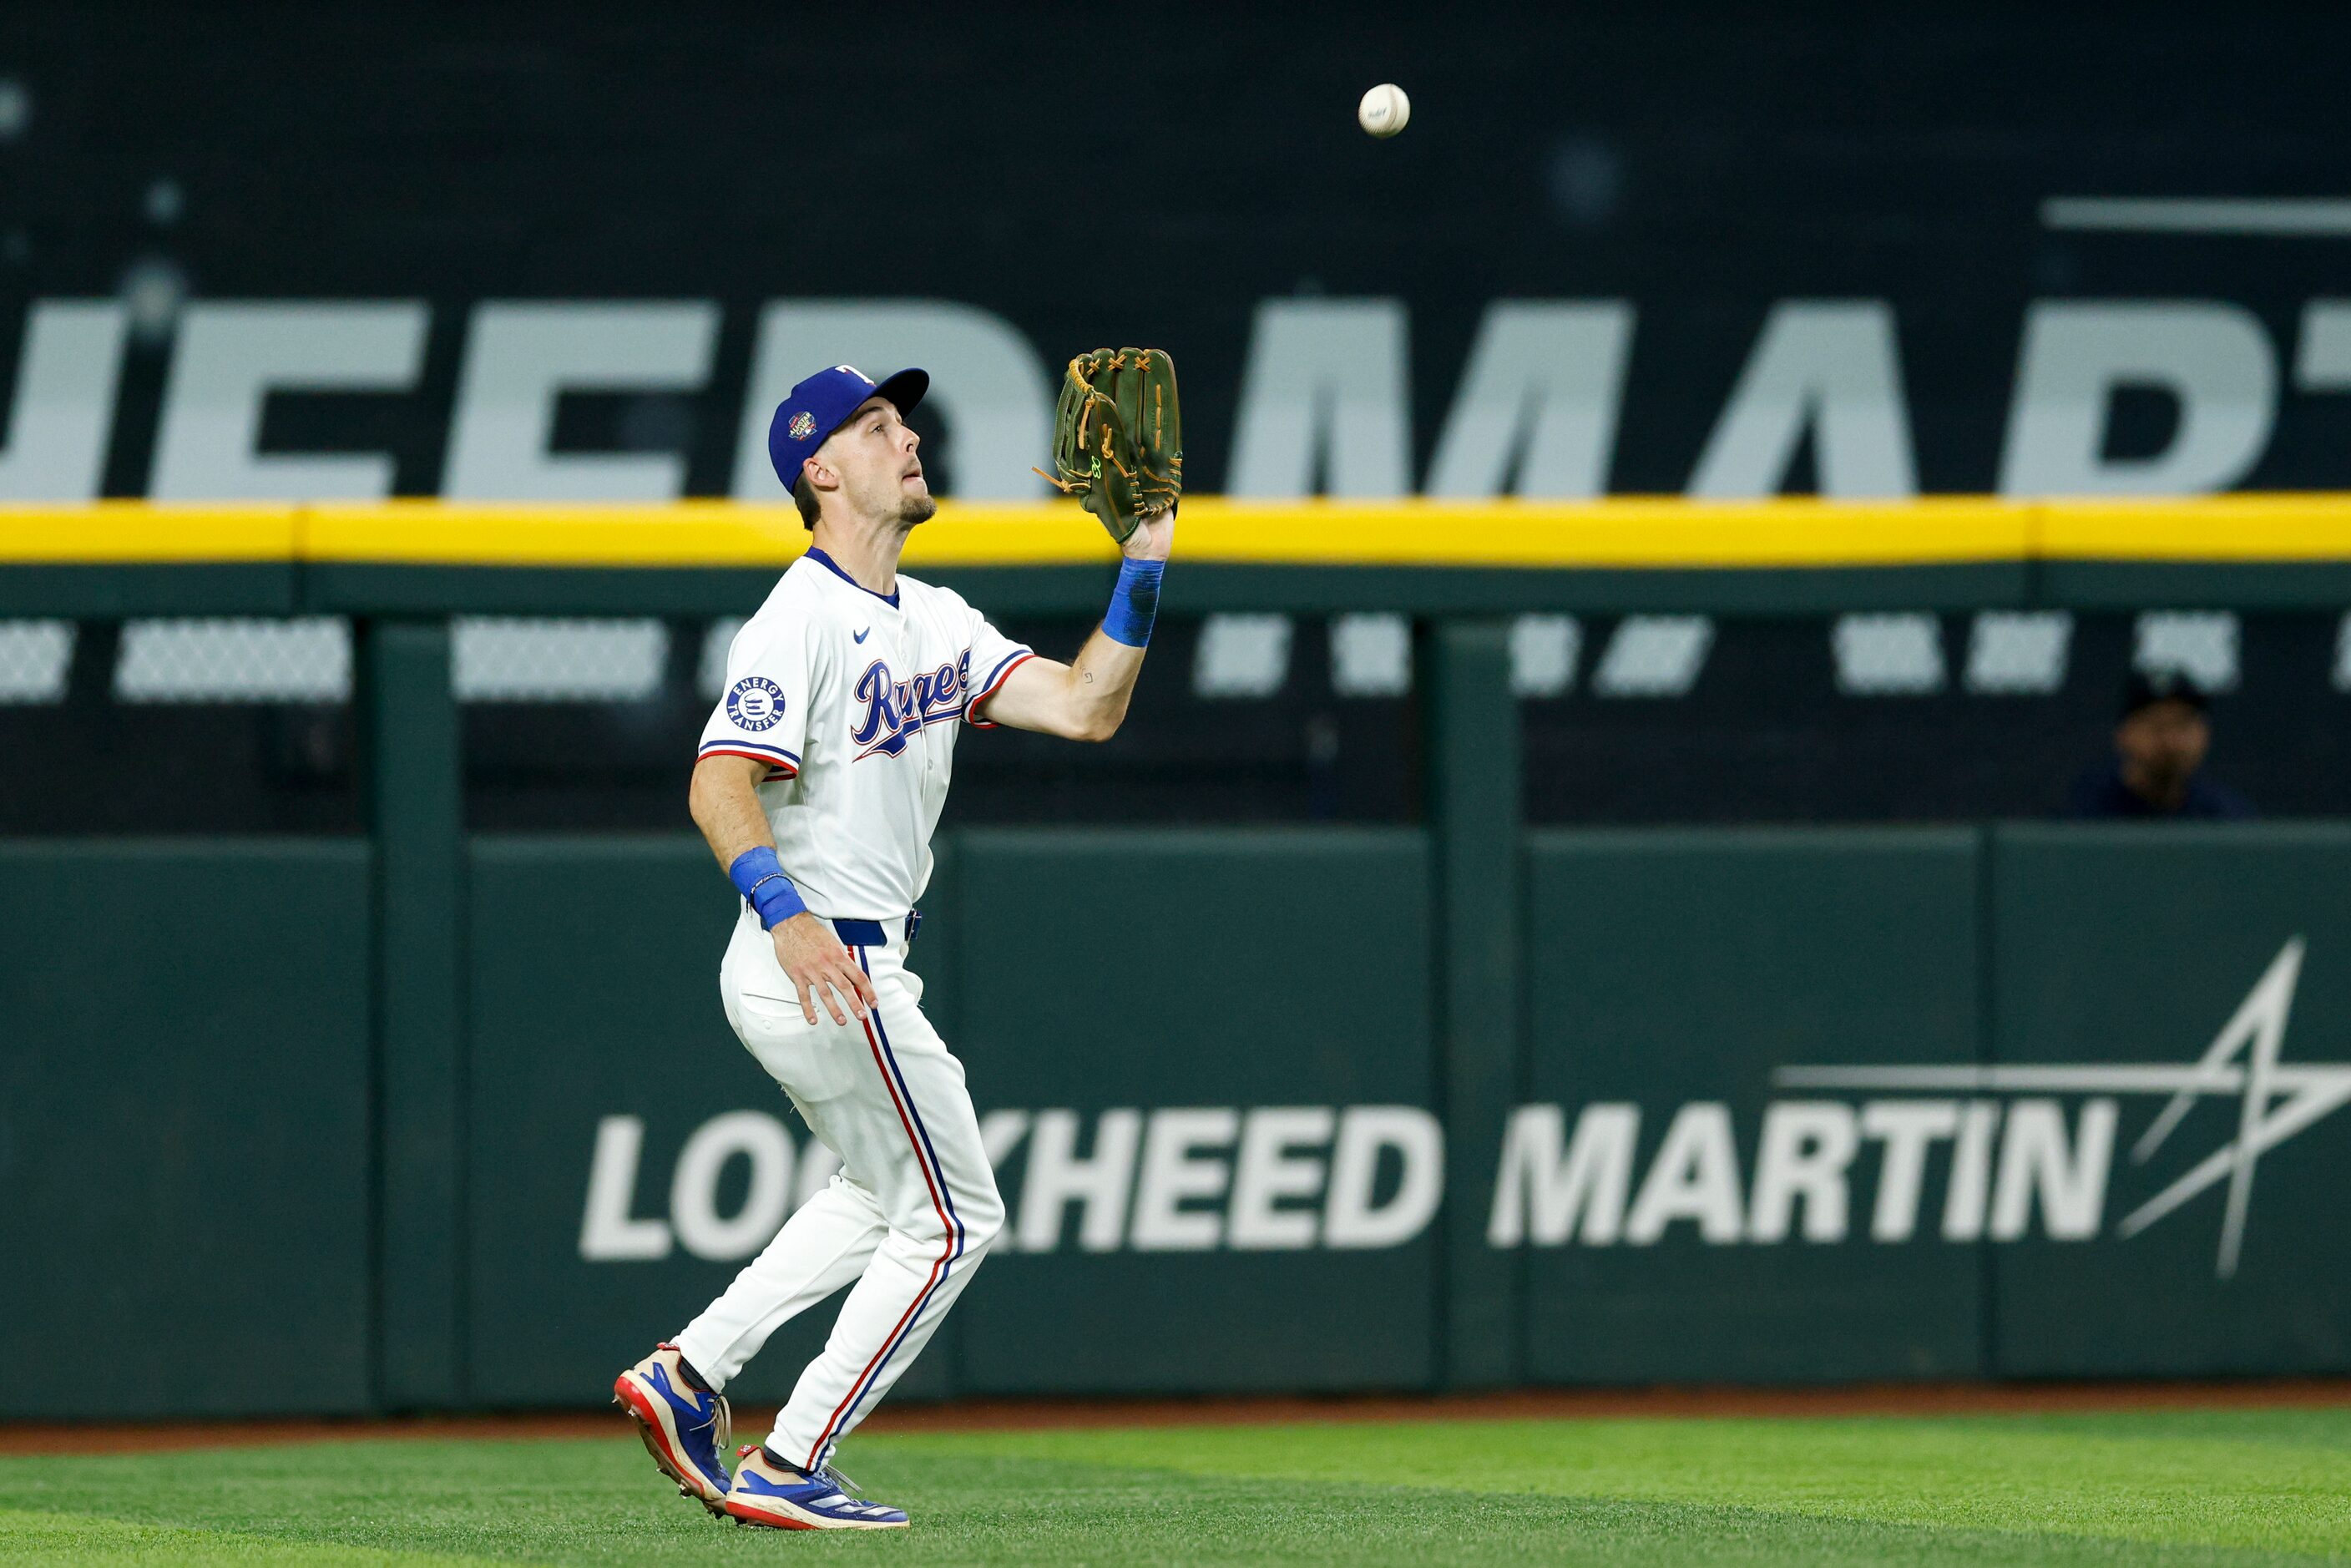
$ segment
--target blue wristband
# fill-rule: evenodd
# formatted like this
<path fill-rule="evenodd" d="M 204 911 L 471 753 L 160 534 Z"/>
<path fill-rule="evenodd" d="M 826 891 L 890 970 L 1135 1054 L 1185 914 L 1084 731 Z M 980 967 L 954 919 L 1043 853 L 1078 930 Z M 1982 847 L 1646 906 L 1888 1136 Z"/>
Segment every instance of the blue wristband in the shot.
<path fill-rule="evenodd" d="M 1124 645 L 1139 648 L 1147 646 L 1155 616 L 1165 561 L 1125 559 L 1102 624 L 1105 635 Z"/>
<path fill-rule="evenodd" d="M 744 852 L 729 865 L 729 879 L 758 913 L 764 927 L 769 929 L 807 909 L 795 886 L 782 870 L 775 850 L 762 846 Z"/>

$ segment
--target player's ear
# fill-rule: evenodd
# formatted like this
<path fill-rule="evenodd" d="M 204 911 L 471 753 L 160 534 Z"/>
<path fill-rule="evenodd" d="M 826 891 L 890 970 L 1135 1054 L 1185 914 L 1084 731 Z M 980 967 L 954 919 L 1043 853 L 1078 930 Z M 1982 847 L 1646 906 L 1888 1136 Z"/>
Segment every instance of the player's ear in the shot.
<path fill-rule="evenodd" d="M 802 471 L 812 488 L 821 491 L 839 489 L 841 478 L 837 472 L 826 465 L 820 453 L 804 459 Z"/>

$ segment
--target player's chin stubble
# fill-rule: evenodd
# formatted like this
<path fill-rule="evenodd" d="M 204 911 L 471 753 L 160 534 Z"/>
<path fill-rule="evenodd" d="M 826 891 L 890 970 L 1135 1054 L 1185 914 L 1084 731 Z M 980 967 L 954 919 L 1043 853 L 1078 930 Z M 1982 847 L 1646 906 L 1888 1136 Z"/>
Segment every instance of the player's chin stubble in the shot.
<path fill-rule="evenodd" d="M 925 494 L 919 497 L 906 498 L 902 504 L 898 519 L 901 525 L 909 528 L 928 520 L 937 511 L 937 502 L 931 496 Z"/>

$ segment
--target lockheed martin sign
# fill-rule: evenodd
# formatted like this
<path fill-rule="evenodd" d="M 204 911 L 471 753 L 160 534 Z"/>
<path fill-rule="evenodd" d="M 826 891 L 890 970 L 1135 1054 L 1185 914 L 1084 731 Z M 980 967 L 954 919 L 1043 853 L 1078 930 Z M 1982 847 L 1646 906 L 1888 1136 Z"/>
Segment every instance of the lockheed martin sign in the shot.
<path fill-rule="evenodd" d="M 738 497 L 780 500 L 761 436 L 775 402 L 811 365 L 921 363 L 932 371 L 931 412 L 946 423 L 946 486 L 967 498 L 1019 498 L 1044 493 L 1030 466 L 1046 447 L 1061 357 L 1088 343 L 1036 341 L 1005 317 L 974 304 L 932 298 L 778 299 L 731 315 L 716 299 L 484 300 L 466 308 L 455 387 L 426 389 L 434 308 L 423 298 L 196 300 L 149 320 L 121 300 L 37 299 L 26 311 L 0 463 L 0 498 L 71 500 L 99 495 L 117 427 L 124 361 L 134 336 L 170 343 L 171 360 L 145 467 L 147 494 L 162 499 L 368 499 L 421 488 L 457 499 L 663 500 L 686 490 L 686 434 L 655 423 L 614 451 L 581 450 L 558 438 L 559 406 L 580 393 L 688 400 L 737 434 L 728 491 Z M 1237 384 L 1186 381 L 1197 435 L 1229 456 L 1200 486 L 1244 496 L 1595 496 L 1609 491 L 1647 320 L 1674 316 L 1673 300 L 1497 298 L 1487 303 L 1429 447 L 1414 427 L 1412 318 L 1402 298 L 1273 298 L 1257 301 Z M 2265 457 L 2289 398 L 2332 396 L 2351 386 L 2351 300 L 2309 299 L 2283 342 L 2253 310 L 2230 298 L 2043 299 L 2025 303 L 2003 402 L 1977 426 L 2000 433 L 1959 466 L 2009 495 L 2192 493 L 2234 487 Z M 1787 298 L 1740 331 L 1740 371 L 1688 436 L 1698 455 L 1676 486 L 1710 498 L 1770 495 L 1795 486 L 1841 497 L 1904 497 L 1921 488 L 1909 379 L 1938 386 L 1938 366 L 1903 346 L 1905 327 L 1888 298 Z M 285 399 L 355 394 L 399 400 L 406 445 L 439 454 L 437 473 L 397 473 L 392 452 L 288 450 L 265 439 L 266 414 Z M 2153 449 L 2121 450 L 2115 440 L 2117 398 L 2150 392 L 2175 415 Z M 716 384 L 719 366 L 748 362 L 742 381 Z M 2351 485 L 2351 467 L 2310 480 Z"/>
<path fill-rule="evenodd" d="M 1495 1247 L 1649 1247 L 1684 1231 L 1715 1246 L 1845 1242 L 2089 1240 L 2107 1233 L 2117 1133 L 2126 1098 L 2164 1097 L 2128 1152 L 2132 1166 L 2153 1168 L 2199 1100 L 2223 1098 L 2233 1105 L 2232 1134 L 2126 1208 L 2110 1232 L 2127 1239 L 2224 1184 L 2216 1272 L 2231 1277 L 2242 1251 L 2260 1157 L 2351 1101 L 2351 1063 L 2296 1063 L 2281 1059 L 2305 945 L 2288 940 L 2199 1057 L 2189 1061 L 2018 1065 L 1794 1065 L 1774 1071 L 1773 1087 L 1804 1093 L 1771 1099 L 1748 1139 L 1729 1101 L 1697 1100 L 1675 1107 L 1644 1162 L 1645 1106 L 1629 1101 L 1562 1105 L 1523 1104 L 1510 1115 L 1493 1190 L 1487 1239 Z M 1026 1252 L 1360 1249 L 1401 1246 L 1425 1234 L 1443 1197 L 1444 1142 L 1437 1119 L 1416 1106 L 1308 1106 L 991 1111 L 982 1130 L 1014 1207 L 1002 1247 Z M 604 1117 L 589 1161 L 579 1252 L 586 1260 L 748 1257 L 837 1167 L 829 1150 L 796 1141 L 778 1116 L 732 1110 L 689 1134 L 669 1173 L 662 1212 L 644 1211 L 641 1118 Z M 1855 1187 L 1872 1177 L 1867 1216 L 1855 1214 Z"/>

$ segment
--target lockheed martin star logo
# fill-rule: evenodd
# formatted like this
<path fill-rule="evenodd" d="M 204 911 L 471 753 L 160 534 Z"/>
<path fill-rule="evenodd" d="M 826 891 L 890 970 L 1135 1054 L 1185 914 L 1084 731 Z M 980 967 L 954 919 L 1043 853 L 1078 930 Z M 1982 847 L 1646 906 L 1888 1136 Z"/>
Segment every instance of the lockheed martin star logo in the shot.
<path fill-rule="evenodd" d="M 2201 1057 L 2193 1063 L 2103 1063 L 1966 1067 L 1790 1067 L 1777 1071 L 1774 1081 L 1790 1087 L 2010 1092 L 2168 1093 L 2169 1101 L 2131 1150 L 2133 1163 L 2144 1165 L 2160 1149 L 2198 1100 L 2209 1096 L 2239 1096 L 2236 1135 L 2123 1218 L 2117 1231 L 2126 1239 L 2141 1231 L 2225 1179 L 2229 1186 L 2216 1271 L 2224 1280 L 2237 1271 L 2257 1164 L 2263 1155 L 2351 1101 L 2351 1064 L 2281 1062 L 2280 1056 L 2305 948 L 2300 936 L 2289 939 Z"/>

